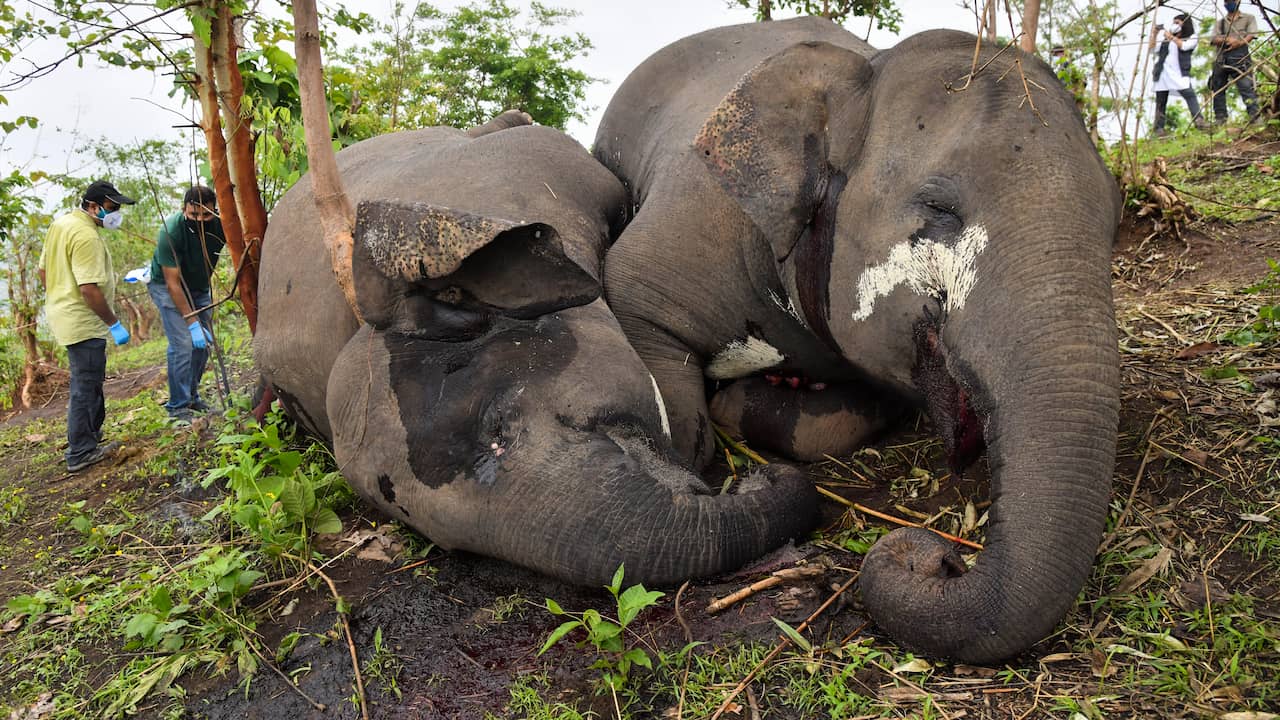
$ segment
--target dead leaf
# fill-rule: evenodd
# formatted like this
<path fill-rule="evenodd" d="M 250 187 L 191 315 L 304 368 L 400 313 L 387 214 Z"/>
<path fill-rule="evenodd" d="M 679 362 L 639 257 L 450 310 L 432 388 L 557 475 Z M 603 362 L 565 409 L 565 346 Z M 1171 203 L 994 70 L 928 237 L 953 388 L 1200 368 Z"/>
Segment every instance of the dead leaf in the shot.
<path fill-rule="evenodd" d="M 953 674 L 958 677 L 974 677 L 986 679 L 994 677 L 999 672 L 994 668 L 957 664 L 954 668 Z"/>
<path fill-rule="evenodd" d="M 1154 393 L 1158 398 L 1169 403 L 1183 403 L 1183 398 L 1178 392 L 1171 390 L 1161 390 Z"/>
<path fill-rule="evenodd" d="M 1092 674 L 1096 677 L 1100 678 L 1104 678 L 1117 673 L 1117 667 L 1109 662 L 1109 657 L 1100 650 L 1095 647 L 1090 653 L 1090 662 Z"/>
<path fill-rule="evenodd" d="M 24 439 L 29 442 L 35 444 L 43 443 L 48 439 L 48 435 L 43 433 L 37 434 L 29 434 L 24 436 Z"/>
<path fill-rule="evenodd" d="M 1230 712 L 1217 716 L 1217 720 L 1277 720 L 1280 716 L 1273 713 L 1258 711 L 1244 711 L 1240 712 Z"/>
<path fill-rule="evenodd" d="M 1173 555 L 1172 549 L 1163 546 L 1157 553 L 1128 575 L 1120 582 L 1113 594 L 1118 595 L 1125 595 L 1135 590 L 1167 568 L 1171 562 Z"/>
<path fill-rule="evenodd" d="M 6 634 L 17 630 L 23 626 L 23 617 L 15 617 L 0 627 L 0 634 Z"/>
<path fill-rule="evenodd" d="M 1181 452 L 1182 457 L 1193 464 L 1203 467 L 1207 467 L 1209 460 L 1209 455 L 1204 451 L 1194 448 L 1184 448 Z"/>
<path fill-rule="evenodd" d="M 41 720 L 51 715 L 55 708 L 52 693 L 47 692 L 40 695 L 33 704 L 25 708 L 19 708 L 14 710 L 9 716 L 8 720 Z"/>
<path fill-rule="evenodd" d="M 909 702 L 918 701 L 924 698 L 927 694 L 917 688 L 901 686 L 882 689 L 879 694 L 882 699 L 897 702 Z"/>
<path fill-rule="evenodd" d="M 927 661 L 921 658 L 915 658 L 907 662 L 898 665 L 893 668 L 893 673 L 916 672 L 926 672 L 932 669 L 932 665 Z"/>
<path fill-rule="evenodd" d="M 1230 599 L 1230 595 L 1220 581 L 1215 578 L 1202 576 L 1179 582 L 1178 589 L 1181 599 L 1185 599 L 1185 603 L 1179 602 L 1187 611 L 1202 609 L 1209 601 L 1216 604 L 1224 603 Z"/>
<path fill-rule="evenodd" d="M 1085 655 L 1078 653 L 1054 653 L 1046 656 L 1040 659 L 1041 664 L 1047 664 L 1059 662 L 1074 661 L 1084 659 Z"/>
<path fill-rule="evenodd" d="M 1265 515 L 1250 513 L 1241 513 L 1238 517 L 1242 520 L 1249 522 L 1262 523 L 1269 523 L 1272 519 Z"/>
<path fill-rule="evenodd" d="M 1197 343 L 1191 346 L 1184 348 L 1173 357 L 1179 360 L 1185 360 L 1197 358 L 1214 352 L 1220 347 L 1217 343 L 1209 341 Z"/>

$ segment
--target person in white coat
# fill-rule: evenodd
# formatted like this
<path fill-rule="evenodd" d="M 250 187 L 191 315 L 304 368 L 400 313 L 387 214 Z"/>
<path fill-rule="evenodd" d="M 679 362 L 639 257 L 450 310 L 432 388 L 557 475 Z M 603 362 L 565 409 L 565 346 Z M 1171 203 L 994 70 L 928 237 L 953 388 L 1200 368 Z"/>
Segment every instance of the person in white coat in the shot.
<path fill-rule="evenodd" d="M 1199 103 L 1191 84 L 1190 70 L 1193 51 L 1197 45 L 1193 21 L 1185 12 L 1174 16 L 1173 23 L 1168 27 L 1154 26 L 1149 49 L 1156 53 L 1153 73 L 1154 77 L 1153 87 L 1156 95 L 1156 111 L 1153 130 L 1158 137 L 1166 135 L 1166 110 L 1170 92 L 1177 92 L 1185 100 L 1197 129 L 1208 130 L 1208 125 L 1202 115 Z"/>

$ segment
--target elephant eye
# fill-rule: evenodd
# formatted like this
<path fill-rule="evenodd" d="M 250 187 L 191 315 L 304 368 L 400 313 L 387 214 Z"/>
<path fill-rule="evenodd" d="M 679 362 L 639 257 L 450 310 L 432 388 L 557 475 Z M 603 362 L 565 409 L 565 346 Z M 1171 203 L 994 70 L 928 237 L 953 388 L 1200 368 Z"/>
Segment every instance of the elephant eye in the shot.
<path fill-rule="evenodd" d="M 925 224 L 912 236 L 918 239 L 927 239 L 940 242 L 959 234 L 965 225 L 956 206 L 936 201 L 923 201 L 920 207 L 920 214 Z"/>
<path fill-rule="evenodd" d="M 912 202 L 918 214 L 924 222 L 924 226 L 916 232 L 917 237 L 940 241 L 957 234 L 964 228 L 964 222 L 960 212 L 960 196 L 958 184 L 954 179 L 945 177 L 934 177 L 923 183 L 913 196 Z"/>

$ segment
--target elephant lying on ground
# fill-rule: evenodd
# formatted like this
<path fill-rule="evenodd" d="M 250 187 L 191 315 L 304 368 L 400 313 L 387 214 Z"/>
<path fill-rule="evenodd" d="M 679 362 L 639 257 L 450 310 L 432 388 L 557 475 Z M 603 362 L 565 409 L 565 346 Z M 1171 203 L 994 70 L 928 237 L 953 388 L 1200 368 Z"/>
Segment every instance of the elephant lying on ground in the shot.
<path fill-rule="evenodd" d="M 599 294 L 603 249 L 620 231 L 627 199 L 621 184 L 574 141 L 554 129 L 495 121 L 470 133 L 442 128 L 397 133 L 361 142 L 337 154 L 339 171 L 352 202 L 358 204 L 352 272 L 362 323 L 358 323 L 334 281 L 307 176 L 294 186 L 275 208 L 263 252 L 255 360 L 291 415 L 313 432 L 331 440 L 342 472 L 361 496 L 440 545 L 494 556 L 578 583 L 605 584 L 624 561 L 629 580 L 664 584 L 732 569 L 800 534 L 813 523 L 813 490 L 798 471 L 773 467 L 751 474 L 733 495 L 711 495 L 695 474 L 671 461 L 674 453 L 662 395 Z"/>
<path fill-rule="evenodd" d="M 970 662 L 1001 661 L 1045 637 L 1071 606 L 1090 571 L 1107 512 L 1116 440 L 1119 376 L 1108 262 L 1120 211 L 1115 182 L 1099 158 L 1071 98 L 1044 63 L 1019 51 L 984 47 L 975 60 L 975 37 L 952 31 L 927 31 L 880 53 L 825 19 L 805 18 L 716 29 L 676 42 L 645 61 L 618 89 L 598 130 L 593 153 L 625 183 L 637 213 L 606 257 L 605 297 L 662 392 L 677 453 L 693 468 L 706 463 L 713 448 L 703 379 L 746 379 L 711 403 L 719 419 L 742 429 L 750 441 L 805 458 L 849 450 L 910 402 L 928 410 L 956 472 L 988 453 L 992 504 L 985 549 L 969 570 L 952 545 L 926 530 L 897 530 L 875 545 L 864 560 L 859 585 L 872 618 L 898 640 L 928 652 Z M 761 375 L 804 378 L 795 384 L 766 382 Z"/>

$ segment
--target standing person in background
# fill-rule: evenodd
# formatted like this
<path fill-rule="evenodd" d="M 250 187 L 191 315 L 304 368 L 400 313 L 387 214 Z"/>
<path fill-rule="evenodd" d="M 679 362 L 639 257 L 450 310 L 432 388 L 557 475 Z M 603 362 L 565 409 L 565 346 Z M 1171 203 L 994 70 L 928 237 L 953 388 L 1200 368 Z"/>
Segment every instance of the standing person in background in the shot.
<path fill-rule="evenodd" d="M 105 418 L 104 386 L 106 366 L 106 338 L 111 337 L 116 345 L 126 344 L 131 336 L 112 310 L 116 280 L 110 252 L 97 228 L 118 229 L 122 221 L 121 206 L 134 204 L 135 200 L 120 193 L 108 182 L 100 180 L 90 184 L 83 193 L 79 208 L 57 218 L 50 226 L 45 237 L 39 262 L 39 276 L 46 289 L 45 313 L 55 339 L 66 348 L 70 372 L 70 381 L 67 417 L 67 449 L 64 456 L 69 472 L 77 472 L 106 458 L 120 445 L 115 442 L 103 444 L 102 428 Z"/>
<path fill-rule="evenodd" d="M 1210 85 L 1216 125 L 1224 124 L 1228 116 L 1226 92 L 1233 83 L 1246 107 L 1249 122 L 1256 120 L 1259 115 L 1248 44 L 1256 37 L 1257 23 L 1255 16 L 1240 12 L 1238 0 L 1223 3 L 1227 14 L 1216 22 L 1210 44 L 1219 48 L 1214 59 Z"/>
<path fill-rule="evenodd" d="M 223 229 L 216 215 L 216 199 L 213 190 L 204 186 L 194 186 L 185 193 L 183 209 L 167 218 L 158 234 L 148 291 L 160 314 L 168 345 L 166 354 L 169 396 L 165 406 L 173 424 L 180 427 L 190 425 L 193 413 L 209 412 L 210 407 L 200 398 L 198 388 L 208 360 L 209 325 L 211 318 L 211 277 L 225 243 Z M 192 311 L 202 309 L 196 316 Z"/>
<path fill-rule="evenodd" d="M 1185 12 L 1176 15 L 1170 27 L 1155 26 L 1149 48 L 1157 53 L 1153 72 L 1154 80 L 1153 87 L 1156 93 L 1156 111 L 1153 130 L 1158 137 L 1166 136 L 1166 110 L 1170 91 L 1179 93 L 1186 103 L 1191 114 L 1195 128 L 1207 130 L 1209 126 L 1201 114 L 1201 109 L 1191 83 L 1190 71 L 1193 52 L 1197 44 L 1193 21 Z"/>

